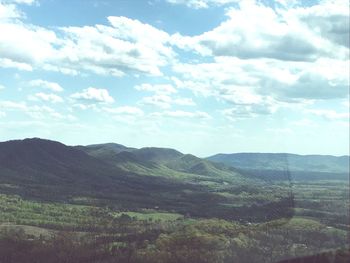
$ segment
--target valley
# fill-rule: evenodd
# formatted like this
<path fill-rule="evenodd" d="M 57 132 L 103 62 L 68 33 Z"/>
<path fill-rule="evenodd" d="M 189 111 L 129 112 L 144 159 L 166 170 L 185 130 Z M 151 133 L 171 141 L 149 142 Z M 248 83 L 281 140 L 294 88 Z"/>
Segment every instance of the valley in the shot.
<path fill-rule="evenodd" d="M 290 171 L 281 169 L 283 162 L 274 160 L 263 169 L 258 161 L 250 160 L 251 164 L 249 169 L 244 165 L 238 167 L 226 162 L 212 162 L 212 158 L 202 159 L 190 154 L 183 154 L 173 149 L 149 148 L 135 149 L 116 144 L 107 144 L 84 146 L 67 146 L 61 143 L 34 138 L 0 143 L 0 262 L 117 262 L 184 262 L 215 262 L 219 263 L 238 262 L 277 262 L 287 259 L 328 252 L 346 262 L 349 242 L 349 180 L 345 177 L 347 164 L 333 157 L 318 170 L 302 163 L 303 168 Z M 292 167 L 299 166 L 295 162 Z"/>

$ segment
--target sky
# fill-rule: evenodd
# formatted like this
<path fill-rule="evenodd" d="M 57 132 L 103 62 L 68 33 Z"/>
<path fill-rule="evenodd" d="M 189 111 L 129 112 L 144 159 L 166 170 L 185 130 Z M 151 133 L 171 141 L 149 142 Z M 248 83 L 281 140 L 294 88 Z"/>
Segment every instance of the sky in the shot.
<path fill-rule="evenodd" d="M 0 141 L 36 137 L 60 141 L 69 145 L 82 145 L 113 142 L 133 147 L 168 147 L 203 157 L 219 153 L 252 152 L 287 152 L 301 154 L 349 155 L 349 2 L 345 0 L 304 1 L 288 0 L 130 0 L 0 0 Z"/>

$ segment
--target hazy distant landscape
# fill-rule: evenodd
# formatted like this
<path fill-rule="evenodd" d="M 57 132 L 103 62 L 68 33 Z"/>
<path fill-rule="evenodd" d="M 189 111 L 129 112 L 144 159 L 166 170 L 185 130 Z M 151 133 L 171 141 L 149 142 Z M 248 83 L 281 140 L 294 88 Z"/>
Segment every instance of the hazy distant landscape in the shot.
<path fill-rule="evenodd" d="M 0 263 L 350 263 L 350 176 L 349 172 L 350 120 L 350 17 L 349 0 L 46 0 L 0 0 Z"/>
<path fill-rule="evenodd" d="M 136 149 L 113 143 L 85 146 L 67 146 L 58 142 L 35 138 L 31 139 L 9 141 L 0 143 L 0 262 L 205 262 L 277 262 L 285 259 L 311 255 L 328 258 L 336 254 L 339 262 L 346 262 L 349 227 L 349 200 L 348 157 L 320 156 L 305 156 L 285 154 L 245 154 L 217 155 L 204 159 L 188 154 L 183 154 L 173 149 L 159 148 L 146 148 Z M 299 169 L 289 170 L 289 163 L 294 164 L 290 167 Z"/>

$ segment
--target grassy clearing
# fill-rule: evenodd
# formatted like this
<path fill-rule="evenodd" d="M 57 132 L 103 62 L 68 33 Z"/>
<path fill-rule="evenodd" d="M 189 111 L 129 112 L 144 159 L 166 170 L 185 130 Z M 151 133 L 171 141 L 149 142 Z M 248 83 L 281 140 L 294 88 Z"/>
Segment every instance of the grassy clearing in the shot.
<path fill-rule="evenodd" d="M 138 220 L 155 221 L 174 221 L 179 219 L 183 219 L 184 217 L 183 215 L 176 213 L 163 212 L 159 212 L 151 210 L 144 210 L 141 212 L 123 212 L 113 213 L 114 218 L 115 217 L 119 217 L 125 214 L 129 216 Z"/>

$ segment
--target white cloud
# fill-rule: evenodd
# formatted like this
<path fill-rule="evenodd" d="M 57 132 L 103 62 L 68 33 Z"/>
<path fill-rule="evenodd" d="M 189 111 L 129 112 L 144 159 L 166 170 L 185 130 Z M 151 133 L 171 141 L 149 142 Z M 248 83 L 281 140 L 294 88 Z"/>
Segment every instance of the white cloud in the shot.
<path fill-rule="evenodd" d="M 255 87 L 259 82 L 259 76 L 256 76 L 255 72 L 262 69 L 269 68 L 270 64 L 265 66 L 264 62 L 255 60 L 246 61 L 235 58 L 215 58 L 214 62 L 208 63 L 200 63 L 194 64 L 178 63 L 174 64 L 173 69 L 175 72 L 181 74 L 181 80 L 177 78 L 172 78 L 177 88 L 188 89 L 192 90 L 197 95 L 212 96 L 214 90 L 215 92 L 221 87 L 231 87 L 235 86 L 250 87 Z"/>
<path fill-rule="evenodd" d="M 86 104 L 78 103 L 74 103 L 72 106 L 72 108 L 83 110 L 92 109 L 96 109 L 94 110 L 98 109 L 95 104 Z"/>
<path fill-rule="evenodd" d="M 13 22 L 5 23 L 0 23 L 0 55 L 6 64 L 2 67 L 16 67 L 21 70 L 32 70 L 33 67 L 37 67 L 45 61 L 49 59 L 54 58 L 55 52 L 53 45 L 57 40 L 55 33 L 46 29 L 38 27 L 25 25 L 19 22 Z"/>
<path fill-rule="evenodd" d="M 25 110 L 27 107 L 25 103 L 23 102 L 4 101 L 0 101 L 0 109 L 7 110 Z"/>
<path fill-rule="evenodd" d="M 307 8 L 299 7 L 290 11 L 289 12 L 297 17 L 305 24 L 314 32 L 331 41 L 347 48 L 349 48 L 349 1 L 345 0 L 325 0 L 327 1 L 322 1 L 317 5 L 312 6 Z"/>
<path fill-rule="evenodd" d="M 175 78 L 172 79 L 178 89 L 188 89 L 198 96 L 210 97 L 230 105 L 229 109 L 223 111 L 224 115 L 232 119 L 248 118 L 260 115 L 272 114 L 283 104 L 273 98 L 273 92 L 262 94 L 259 93 L 259 88 L 264 89 L 264 84 L 265 78 L 271 75 L 275 77 L 277 75 L 271 73 L 271 63 L 259 61 L 247 61 L 234 58 L 221 58 L 212 63 L 190 64 L 180 64 L 174 65 L 174 70 L 180 74 L 182 80 Z"/>
<path fill-rule="evenodd" d="M 14 4 L 0 4 L 0 54 L 2 67 L 12 67 L 25 70 L 41 69 L 75 75 L 81 73 L 91 73 L 103 75 L 120 76 L 127 74 L 146 74 L 158 76 L 162 76 L 161 67 L 166 65 L 174 58 L 175 54 L 168 42 L 170 38 L 167 33 L 148 24 L 124 17 L 108 17 L 109 25 L 101 25 L 77 27 L 64 27 L 57 29 L 47 29 L 43 27 L 27 24 L 22 21 L 22 15 Z"/>
<path fill-rule="evenodd" d="M 72 99 L 84 102 L 93 103 L 113 103 L 114 101 L 113 97 L 110 96 L 108 91 L 109 90 L 90 87 L 86 89 L 85 89 L 81 92 L 75 93 L 70 96 Z"/>
<path fill-rule="evenodd" d="M 140 102 L 141 105 L 150 105 L 162 108 L 169 108 L 171 107 L 172 99 L 171 97 L 163 94 L 158 94 L 151 96 L 142 98 L 142 99 Z"/>
<path fill-rule="evenodd" d="M 26 63 L 15 62 L 9 59 L 4 58 L 0 58 L 0 67 L 5 68 L 15 68 L 19 70 L 27 71 L 31 71 L 33 70 L 32 66 Z"/>
<path fill-rule="evenodd" d="M 186 111 L 182 111 L 178 110 L 179 111 L 172 111 L 156 112 L 151 114 L 151 116 L 159 117 L 163 117 L 182 118 L 189 118 L 206 119 L 210 119 L 211 117 L 208 113 L 200 111 L 190 112 Z"/>
<path fill-rule="evenodd" d="M 75 121 L 76 119 L 73 115 L 69 114 L 63 114 L 56 111 L 52 108 L 47 106 L 39 106 L 35 105 L 33 106 L 27 106 L 25 112 L 28 115 L 34 119 L 39 119 L 41 120 L 46 119 L 50 119 L 52 118 L 56 120 L 62 120 Z"/>
<path fill-rule="evenodd" d="M 109 28 L 97 26 L 99 28 L 104 29 L 108 32 L 113 33 L 114 36 L 121 39 L 143 44 L 146 47 L 158 47 L 161 54 L 171 55 L 172 51 L 161 44 L 169 41 L 169 35 L 165 32 L 154 27 L 148 24 L 144 24 L 138 20 L 134 20 L 126 17 L 108 16 L 108 21 L 112 24 L 112 28 Z"/>
<path fill-rule="evenodd" d="M 189 90 L 196 96 L 202 96 L 223 104 L 224 110 L 220 112 L 229 119 L 234 120 L 272 114 L 282 107 L 325 100 L 343 99 L 348 97 L 349 69 L 349 26 L 348 1 L 321 1 L 313 6 L 303 6 L 292 0 L 279 0 L 275 8 L 264 5 L 262 1 L 210 0 L 167 0 L 175 4 L 183 4 L 193 8 L 204 8 L 233 4 L 225 10 L 227 16 L 221 24 L 210 30 L 194 36 L 173 35 L 141 21 L 124 17 L 110 16 L 104 25 L 77 26 L 57 28 L 47 28 L 25 23 L 25 15 L 16 6 L 20 1 L 24 4 L 34 4 L 34 0 L 18 0 L 8 1 L 0 0 L 0 67 L 15 68 L 28 71 L 39 70 L 53 71 L 73 75 L 95 74 L 120 77 L 126 74 L 137 76 L 144 74 L 161 77 L 164 66 L 168 70 L 167 74 L 175 76 L 156 81 L 173 81 L 169 84 L 141 84 L 133 87 L 139 91 L 152 93 L 140 100 L 139 105 L 151 105 L 167 110 L 176 106 L 192 106 L 196 105 L 192 98 L 182 98 L 178 96 L 185 89 Z M 101 111 L 101 104 L 115 102 L 106 89 L 89 88 L 70 96 L 73 107 L 83 109 L 90 108 Z M 56 93 L 64 90 L 59 84 L 38 79 L 30 81 L 28 85 L 44 88 Z M 137 108 L 120 107 L 108 108 L 111 114 L 141 115 Z M 37 93 L 30 98 L 58 102 L 63 99 L 53 94 Z M 195 116 L 185 111 L 165 111 L 164 116 Z M 312 114 L 329 118 L 342 118 L 342 113 L 319 112 Z M 176 55 L 174 46 L 181 49 L 181 53 Z M 181 55 L 187 52 L 192 52 L 189 57 Z"/>
<path fill-rule="evenodd" d="M 0 84 L 0 90 L 6 89 L 4 88 L 6 87 Z"/>
<path fill-rule="evenodd" d="M 277 3 L 284 7 L 288 7 L 286 8 L 296 6 L 298 5 L 298 0 L 275 0 L 276 2 Z"/>
<path fill-rule="evenodd" d="M 39 79 L 35 79 L 37 80 L 32 80 L 28 82 L 29 86 L 34 87 L 39 87 L 44 89 L 48 89 L 54 92 L 62 92 L 63 90 L 63 89 L 58 83 L 52 82 L 47 81 Z"/>
<path fill-rule="evenodd" d="M 199 9 L 208 8 L 211 6 L 219 6 L 237 2 L 240 0 L 167 0 L 168 3 L 180 5 L 185 5 L 190 8 Z"/>
<path fill-rule="evenodd" d="M 29 105 L 28 104 L 24 102 L 4 101 L 0 101 L 0 110 L 4 111 L 5 113 L 10 112 L 20 112 L 29 116 L 34 119 L 43 120 L 45 119 L 50 120 L 54 119 L 55 120 L 64 120 L 73 121 L 77 119 L 72 115 L 70 114 L 63 114 L 58 112 L 52 108 L 47 106 Z"/>
<path fill-rule="evenodd" d="M 194 106 L 197 104 L 191 99 L 193 98 L 179 98 L 177 99 L 176 99 L 172 102 L 175 104 L 183 106 Z"/>
<path fill-rule="evenodd" d="M 271 80 L 265 83 L 266 85 L 265 92 L 271 92 L 281 99 L 311 99 L 309 100 L 318 99 L 324 100 L 331 99 L 342 98 L 346 97 L 349 93 L 348 82 L 343 80 L 337 80 L 332 81 L 319 74 L 314 74 L 306 72 L 299 76 L 297 80 L 293 84 L 289 85 Z"/>
<path fill-rule="evenodd" d="M 35 101 L 40 100 L 49 102 L 54 103 L 62 103 L 64 100 L 59 96 L 55 94 L 51 94 L 43 93 L 39 92 L 41 93 L 36 93 L 35 95 L 31 95 L 27 98 L 30 100 Z"/>
<path fill-rule="evenodd" d="M 173 98 L 167 95 L 163 94 L 158 94 L 156 93 L 155 95 L 142 98 L 142 99 L 139 103 L 142 105 L 150 105 L 165 109 L 169 109 L 172 105 L 187 106 L 194 106 L 196 105 L 192 98 Z"/>
<path fill-rule="evenodd" d="M 5 4 L 4 2 L 0 2 L 0 21 L 10 19 L 17 18 L 21 17 L 21 13 L 19 11 L 16 7 L 15 5 L 11 4 Z"/>
<path fill-rule="evenodd" d="M 222 114 L 228 119 L 232 121 L 235 121 L 241 119 L 251 118 L 256 117 L 260 115 L 269 115 L 273 113 L 278 109 L 278 105 L 271 104 L 267 103 L 260 103 L 262 104 L 241 105 L 234 105 L 230 108 L 221 111 Z"/>
<path fill-rule="evenodd" d="M 201 78 L 194 78 L 184 71 L 181 71 L 177 69 L 174 70 L 177 70 L 179 74 L 180 73 L 182 74 L 183 78 L 182 80 L 178 79 L 179 78 L 173 77 L 172 79 L 177 88 L 182 89 L 186 89 L 191 90 L 197 97 L 197 95 L 201 95 L 207 97 L 212 95 L 212 90 L 213 90 L 215 86 L 210 85 L 211 81 L 207 78 L 199 79 Z M 195 65 L 190 65 L 192 66 L 187 65 L 190 66 L 187 68 L 191 68 L 191 67 L 195 68 Z M 200 67 L 200 64 L 196 65 Z M 200 74 L 199 69 L 198 72 Z M 190 74 L 193 73 L 192 71 Z M 196 71 L 196 69 L 193 70 Z"/>
<path fill-rule="evenodd" d="M 36 0 L 1 0 L 5 3 L 10 3 L 21 4 L 32 5 L 36 3 L 38 1 Z"/>
<path fill-rule="evenodd" d="M 259 58 L 271 58 L 286 61 L 314 61 L 321 57 L 325 57 L 347 59 L 349 55 L 349 47 L 344 45 L 344 39 L 348 38 L 348 27 L 345 21 L 349 19 L 349 13 L 346 14 L 348 7 L 347 1 L 342 1 L 342 6 L 336 8 L 337 3 L 325 5 L 320 4 L 317 8 L 323 10 L 318 13 L 327 12 L 327 21 L 323 22 L 321 15 L 318 15 L 315 24 L 321 28 L 324 23 L 327 29 L 330 33 L 320 33 L 316 26 L 310 27 L 311 26 L 303 21 L 308 21 L 309 16 L 314 13 L 314 7 L 308 8 L 275 9 L 252 1 L 239 1 L 239 8 L 230 8 L 227 12 L 227 19 L 214 29 L 199 35 L 191 37 L 178 34 L 172 36 L 173 44 L 185 50 L 194 50 L 198 53 L 205 56 L 230 56 L 244 59 Z M 342 45 L 334 41 L 334 37 L 330 37 L 333 33 L 342 39 Z M 341 15 L 341 19 L 336 20 L 336 17 L 339 13 L 340 7 L 344 10 Z M 341 31 L 338 35 L 337 28 Z"/>
<path fill-rule="evenodd" d="M 145 83 L 142 83 L 144 84 L 134 86 L 136 87 L 134 88 L 139 91 L 144 91 L 153 92 L 157 94 L 167 94 L 176 93 L 177 91 L 172 85 L 168 84 L 157 84 L 153 85 Z"/>
<path fill-rule="evenodd" d="M 284 65 L 275 65 L 278 67 L 284 67 L 289 73 L 290 77 L 289 81 L 276 77 L 279 75 L 278 71 L 273 72 L 269 75 L 269 70 L 265 72 L 261 72 L 263 77 L 260 82 L 259 93 L 264 94 L 269 94 L 279 100 L 287 101 L 292 100 L 323 100 L 347 98 L 349 93 L 348 85 L 349 81 L 349 61 L 343 61 L 339 60 L 322 58 L 311 64 L 309 63 L 300 63 Z M 269 68 L 273 68 L 272 63 Z"/>
<path fill-rule="evenodd" d="M 144 84 L 139 85 L 135 86 L 135 89 L 141 91 L 145 91 L 152 92 L 155 94 L 152 96 L 144 97 L 139 103 L 142 105 L 151 105 L 162 108 L 164 109 L 169 108 L 173 105 L 188 106 L 194 106 L 196 105 L 192 98 L 182 98 L 180 97 L 174 98 L 170 96 L 172 93 L 176 93 L 178 91 L 172 86 L 174 85 L 166 84 L 157 84 L 153 85 L 144 83 Z"/>
<path fill-rule="evenodd" d="M 141 22 L 124 17 L 116 17 L 112 16 L 107 18 L 111 26 L 100 25 L 80 27 L 65 27 L 61 29 L 64 34 L 64 38 L 62 41 L 62 47 L 58 50 L 58 54 L 55 62 L 68 68 L 80 71 L 83 70 L 92 72 L 98 74 L 121 76 L 127 73 L 141 73 L 159 76 L 162 75 L 160 67 L 165 66 L 174 55 L 172 49 L 166 44 L 170 36 L 166 32 L 159 30 L 152 26 Z"/>
<path fill-rule="evenodd" d="M 256 94 L 254 94 L 254 92 L 251 87 L 228 85 L 227 86 L 223 85 L 222 87 L 218 88 L 218 92 L 217 97 L 226 101 L 230 103 L 241 105 L 258 104 L 262 103 L 264 99 L 263 97 Z"/>
<path fill-rule="evenodd" d="M 211 97 L 237 105 L 243 105 L 260 104 L 268 100 L 272 103 L 299 102 L 318 100 L 323 100 L 347 98 L 349 93 L 348 85 L 349 81 L 349 61 L 323 58 L 312 63 L 306 62 L 290 62 L 286 63 L 282 61 L 267 59 L 253 59 L 247 60 L 229 57 L 215 58 L 214 62 L 208 63 L 190 64 L 178 63 L 173 66 L 173 70 L 181 76 L 181 80 L 173 77 L 172 79 L 177 89 L 189 89 L 196 95 L 207 97 Z"/>

